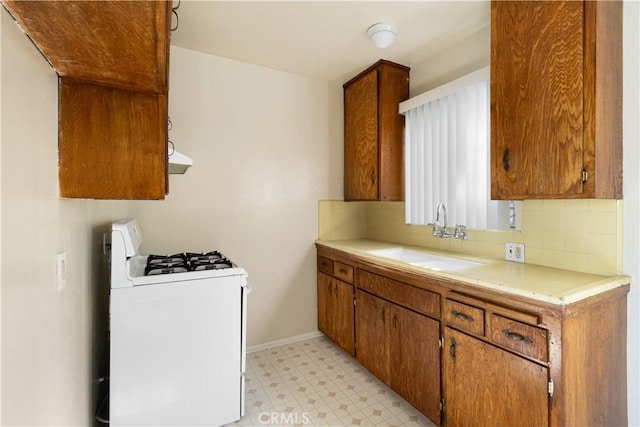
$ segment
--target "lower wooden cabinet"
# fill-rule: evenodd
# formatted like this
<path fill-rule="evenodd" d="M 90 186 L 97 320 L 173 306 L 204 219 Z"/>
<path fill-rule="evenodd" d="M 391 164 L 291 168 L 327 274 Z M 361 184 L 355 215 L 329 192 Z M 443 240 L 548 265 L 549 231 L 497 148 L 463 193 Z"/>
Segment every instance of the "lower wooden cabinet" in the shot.
<path fill-rule="evenodd" d="M 356 294 L 356 337 L 357 347 L 356 359 L 369 371 L 387 385 L 391 386 L 391 353 L 390 338 L 391 332 L 388 326 L 391 308 L 391 304 L 382 299 L 358 290 Z"/>
<path fill-rule="evenodd" d="M 627 425 L 626 369 L 626 319 L 628 283 L 570 304 L 560 305 L 489 290 L 455 281 L 383 266 L 342 252 L 323 249 L 318 245 L 318 328 L 347 351 L 355 355 L 358 362 L 410 403 L 437 425 L 456 426 L 550 426 Z"/>
<path fill-rule="evenodd" d="M 353 285 L 349 284 L 323 273 L 318 273 L 317 289 L 318 307 L 318 329 L 331 339 L 348 353 L 354 356 L 354 290 Z"/>
<path fill-rule="evenodd" d="M 438 321 L 412 311 L 360 290 L 356 290 L 356 358 L 361 364 L 434 422 L 440 423 L 440 351 L 439 346 L 440 326 Z"/>
<path fill-rule="evenodd" d="M 453 329 L 446 326 L 444 333 L 443 374 L 442 378 L 445 407 L 445 425 L 462 426 L 487 427 L 512 425 L 537 427 L 548 425 L 549 409 L 549 375 L 548 368 Z"/>

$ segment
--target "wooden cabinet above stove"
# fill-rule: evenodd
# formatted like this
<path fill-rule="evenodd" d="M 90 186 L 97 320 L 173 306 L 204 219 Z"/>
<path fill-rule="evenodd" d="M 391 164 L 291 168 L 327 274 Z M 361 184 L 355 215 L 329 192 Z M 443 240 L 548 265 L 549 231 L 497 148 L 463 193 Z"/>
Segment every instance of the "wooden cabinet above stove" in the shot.
<path fill-rule="evenodd" d="M 59 179 L 60 197 L 110 199 L 163 199 L 167 191 L 167 136 L 169 47 L 172 3 L 164 1 L 31 1 L 3 0 L 3 5 L 9 12 L 60 76 L 59 107 Z"/>

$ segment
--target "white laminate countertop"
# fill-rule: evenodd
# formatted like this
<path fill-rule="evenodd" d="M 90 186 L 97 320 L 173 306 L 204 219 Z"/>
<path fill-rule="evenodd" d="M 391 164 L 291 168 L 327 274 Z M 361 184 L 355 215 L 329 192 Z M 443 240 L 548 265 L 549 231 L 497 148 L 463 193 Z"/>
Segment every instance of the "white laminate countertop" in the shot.
<path fill-rule="evenodd" d="M 387 242 L 365 239 L 356 240 L 317 240 L 316 243 L 325 247 L 340 250 L 378 264 L 409 269 L 434 276 L 452 279 L 469 284 L 522 296 L 558 305 L 567 305 L 598 294 L 630 283 L 630 276 L 604 276 L 535 265 L 485 258 L 468 256 L 461 254 Z M 482 264 L 451 272 L 430 269 L 374 255 L 368 251 L 395 248 L 401 247 L 414 251 L 474 261 Z"/>

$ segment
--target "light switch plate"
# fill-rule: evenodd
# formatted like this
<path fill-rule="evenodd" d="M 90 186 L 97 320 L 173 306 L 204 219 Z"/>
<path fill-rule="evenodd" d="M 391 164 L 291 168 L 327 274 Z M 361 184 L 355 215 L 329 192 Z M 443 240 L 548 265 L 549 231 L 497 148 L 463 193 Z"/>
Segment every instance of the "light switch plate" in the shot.
<path fill-rule="evenodd" d="M 525 245 L 522 243 L 513 243 L 507 242 L 505 245 L 505 259 L 509 261 L 513 261 L 521 263 L 525 263 Z"/>
<path fill-rule="evenodd" d="M 66 252 L 61 252 L 57 254 L 56 270 L 57 278 L 57 287 L 58 291 L 62 290 L 66 284 Z"/>

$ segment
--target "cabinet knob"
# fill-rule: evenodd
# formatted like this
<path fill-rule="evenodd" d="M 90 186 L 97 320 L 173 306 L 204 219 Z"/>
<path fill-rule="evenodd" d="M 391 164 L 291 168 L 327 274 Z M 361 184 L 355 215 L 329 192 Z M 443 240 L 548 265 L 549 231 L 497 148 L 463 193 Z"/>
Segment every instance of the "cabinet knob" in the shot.
<path fill-rule="evenodd" d="M 370 176 L 372 186 L 374 183 L 375 185 L 375 173 L 372 169 Z"/>
<path fill-rule="evenodd" d="M 503 155 L 502 159 L 503 165 L 504 170 L 507 171 L 509 170 L 509 155 L 510 151 L 508 147 L 505 147 L 504 152 L 503 150 Z"/>

